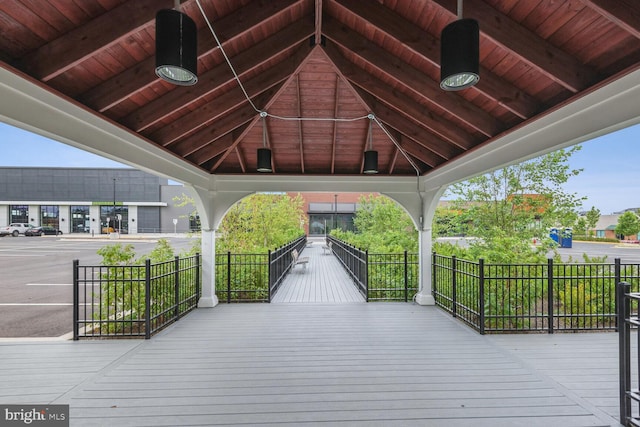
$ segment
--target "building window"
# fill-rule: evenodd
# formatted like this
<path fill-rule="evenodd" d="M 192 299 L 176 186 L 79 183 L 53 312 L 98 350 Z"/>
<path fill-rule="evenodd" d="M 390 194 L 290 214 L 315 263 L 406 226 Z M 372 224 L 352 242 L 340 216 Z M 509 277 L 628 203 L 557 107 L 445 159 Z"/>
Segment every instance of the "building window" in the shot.
<path fill-rule="evenodd" d="M 49 226 L 59 230 L 59 206 L 40 206 L 40 224 L 43 226 Z"/>
<path fill-rule="evenodd" d="M 189 228 L 190 232 L 197 232 L 201 231 L 201 226 L 200 219 L 198 215 L 190 215 L 189 218 Z"/>
<path fill-rule="evenodd" d="M 309 235 L 320 235 L 329 234 L 334 229 L 340 229 L 344 231 L 356 231 L 353 222 L 354 213 L 341 213 L 337 214 L 333 213 L 309 213 Z"/>
<path fill-rule="evenodd" d="M 605 230 L 596 230 L 596 237 L 599 238 L 603 238 L 607 237 L 605 235 Z"/>
<path fill-rule="evenodd" d="M 77 233 L 90 232 L 90 206 L 71 206 L 71 233 Z"/>
<path fill-rule="evenodd" d="M 108 234 L 113 232 L 124 233 L 124 234 L 128 233 L 128 206 L 100 206 L 101 234 Z"/>
<path fill-rule="evenodd" d="M 29 223 L 28 210 L 28 205 L 10 205 L 10 223 Z"/>

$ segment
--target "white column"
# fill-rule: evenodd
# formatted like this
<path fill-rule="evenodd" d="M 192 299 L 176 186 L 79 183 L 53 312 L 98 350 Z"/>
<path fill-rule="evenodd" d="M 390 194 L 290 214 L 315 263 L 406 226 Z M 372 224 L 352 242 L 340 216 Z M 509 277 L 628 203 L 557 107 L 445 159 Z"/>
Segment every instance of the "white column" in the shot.
<path fill-rule="evenodd" d="M 202 292 L 201 297 L 198 303 L 198 308 L 214 307 L 219 303 L 215 290 L 215 230 L 202 230 L 202 246 Z"/>
<path fill-rule="evenodd" d="M 419 276 L 420 290 L 415 298 L 416 303 L 420 305 L 435 305 L 435 300 L 432 294 L 432 236 L 431 223 L 429 226 L 419 231 L 419 252 L 420 256 L 419 261 Z"/>

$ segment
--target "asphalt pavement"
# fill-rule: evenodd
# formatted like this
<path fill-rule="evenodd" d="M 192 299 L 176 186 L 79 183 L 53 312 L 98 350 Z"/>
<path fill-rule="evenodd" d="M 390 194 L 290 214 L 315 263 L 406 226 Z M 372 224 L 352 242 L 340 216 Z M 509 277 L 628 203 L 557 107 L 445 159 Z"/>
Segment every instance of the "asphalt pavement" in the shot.
<path fill-rule="evenodd" d="M 0 238 L 0 339 L 23 337 L 44 337 L 68 339 L 72 329 L 72 302 L 73 260 L 79 260 L 81 265 L 99 265 L 103 258 L 96 253 L 102 246 L 116 244 L 132 244 L 137 257 L 142 257 L 154 248 L 159 238 L 166 238 L 177 253 L 190 247 L 194 242 L 193 238 L 180 235 L 146 235 L 130 236 L 122 235 L 118 240 L 102 237 L 78 236 L 6 237 Z"/>

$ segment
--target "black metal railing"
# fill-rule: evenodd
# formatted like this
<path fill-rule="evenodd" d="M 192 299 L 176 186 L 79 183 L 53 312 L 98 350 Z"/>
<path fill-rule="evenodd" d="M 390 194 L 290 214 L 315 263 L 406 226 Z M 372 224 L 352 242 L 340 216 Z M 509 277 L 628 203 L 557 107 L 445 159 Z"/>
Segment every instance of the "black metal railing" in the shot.
<path fill-rule="evenodd" d="M 375 254 L 369 253 L 367 259 L 368 297 L 368 301 L 402 301 L 407 302 L 413 299 L 413 297 L 418 291 L 419 263 L 419 254 L 405 252 L 398 254 Z"/>
<path fill-rule="evenodd" d="M 83 338 L 104 338 L 143 337 L 147 339 L 169 324 L 174 322 L 197 306 L 201 291 L 201 258 L 199 254 L 191 257 L 182 258 L 176 257 L 172 260 L 151 265 L 150 260 L 146 260 L 145 265 L 81 266 L 78 260 L 73 261 L 73 331 L 74 341 Z"/>
<path fill-rule="evenodd" d="M 481 260 L 474 262 L 438 255 L 433 253 L 432 290 L 437 305 L 464 321 L 482 334 L 486 332 L 541 332 L 595 330 L 612 330 L 616 328 L 615 284 L 623 280 L 638 282 L 640 278 L 640 264 L 622 264 L 618 258 L 612 263 L 557 264 L 550 259 L 546 264 L 488 264 Z"/>
<path fill-rule="evenodd" d="M 363 251 L 343 241 L 337 239 L 331 236 L 326 236 L 327 243 L 331 242 L 332 250 L 347 272 L 360 292 L 368 302 L 368 255 L 367 251 Z"/>
<path fill-rule="evenodd" d="M 220 301 L 229 303 L 250 302 L 270 302 L 272 296 L 278 288 L 292 265 L 293 259 L 291 255 L 294 250 L 302 251 L 306 245 L 307 237 L 302 236 L 268 253 L 248 254 L 233 254 L 229 251 L 225 254 L 216 254 L 216 293 Z"/>
<path fill-rule="evenodd" d="M 640 319 L 638 313 L 638 308 L 640 301 L 640 294 L 637 286 L 633 292 L 631 283 L 623 282 L 618 283 L 616 297 L 618 310 L 617 314 L 619 345 L 619 395 L 620 423 L 624 426 L 640 426 L 640 374 L 632 375 L 632 365 L 638 366 L 640 362 L 640 351 L 637 344 L 640 337 Z M 635 355 L 632 346 L 631 329 L 635 329 L 636 339 Z"/>

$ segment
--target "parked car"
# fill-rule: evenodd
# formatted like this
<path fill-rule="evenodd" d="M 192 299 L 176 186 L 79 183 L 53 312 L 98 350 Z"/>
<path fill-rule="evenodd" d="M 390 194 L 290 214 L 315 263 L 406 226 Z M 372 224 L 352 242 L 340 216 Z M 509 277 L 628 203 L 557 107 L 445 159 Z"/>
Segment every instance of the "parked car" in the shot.
<path fill-rule="evenodd" d="M 0 237 L 8 236 L 9 235 L 16 237 L 20 234 L 25 235 L 26 231 L 27 231 L 34 227 L 33 225 L 26 223 L 12 223 L 7 226 L 0 228 Z"/>
<path fill-rule="evenodd" d="M 33 227 L 25 232 L 25 236 L 32 236 L 53 235 L 61 235 L 64 233 L 58 229 L 55 228 L 50 226 L 40 226 L 38 227 Z"/>

